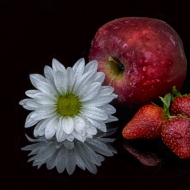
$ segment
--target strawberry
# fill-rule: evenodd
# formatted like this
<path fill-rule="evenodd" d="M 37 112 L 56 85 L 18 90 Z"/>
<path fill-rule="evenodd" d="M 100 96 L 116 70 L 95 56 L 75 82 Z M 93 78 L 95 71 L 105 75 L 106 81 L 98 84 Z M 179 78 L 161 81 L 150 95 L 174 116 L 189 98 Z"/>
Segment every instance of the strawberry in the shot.
<path fill-rule="evenodd" d="M 161 108 L 155 105 L 151 104 L 147 104 L 139 109 L 130 122 L 123 128 L 122 133 L 123 137 L 127 139 L 135 139 L 140 138 L 151 139 L 159 137 L 161 134 L 161 127 L 166 119 L 161 116 L 163 113 L 164 115 L 164 110 Z"/>
<path fill-rule="evenodd" d="M 190 157 L 190 121 L 188 118 L 181 116 L 174 116 L 166 122 L 163 126 L 161 134 L 163 142 L 171 149 L 171 151 L 181 158 L 185 159 Z"/>
<path fill-rule="evenodd" d="M 172 90 L 173 94 L 172 103 L 170 113 L 171 111 L 171 115 L 174 115 L 183 114 L 190 118 L 190 94 L 186 94 L 182 95 L 181 94 L 179 91 L 178 92 L 174 86 Z"/>

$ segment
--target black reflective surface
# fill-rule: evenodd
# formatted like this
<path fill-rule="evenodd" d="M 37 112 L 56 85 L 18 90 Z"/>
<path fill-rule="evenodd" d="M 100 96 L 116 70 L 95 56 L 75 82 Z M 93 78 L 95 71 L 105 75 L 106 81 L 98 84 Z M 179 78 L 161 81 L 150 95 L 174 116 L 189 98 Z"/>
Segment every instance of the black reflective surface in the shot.
<path fill-rule="evenodd" d="M 142 141 L 129 142 L 123 139 L 121 135 L 122 129 L 135 113 L 137 109 L 130 109 L 126 107 L 118 106 L 116 115 L 120 120 L 110 125 L 119 127 L 117 131 L 113 136 L 116 140 L 113 144 L 119 153 L 114 156 L 106 158 L 101 167 L 98 167 L 98 171 L 96 175 L 90 173 L 77 168 L 73 175 L 70 176 L 65 172 L 59 175 L 55 169 L 48 171 L 44 165 L 39 170 L 30 163 L 27 163 L 28 158 L 27 156 L 28 152 L 20 151 L 21 147 L 25 146 L 29 143 L 24 136 L 25 133 L 32 136 L 33 128 L 25 129 L 24 126 L 26 116 L 29 112 L 18 105 L 19 101 L 25 98 L 25 91 L 33 88 L 29 80 L 29 74 L 34 73 L 43 74 L 43 69 L 45 65 L 51 65 L 52 58 L 56 58 L 66 66 L 72 66 L 79 58 L 84 57 L 87 62 L 91 41 L 100 26 L 113 19 L 128 16 L 143 16 L 157 18 L 163 20 L 172 26 L 180 36 L 183 42 L 188 63 L 188 72 L 186 80 L 180 92 L 185 93 L 190 92 L 190 69 L 189 65 L 190 55 L 190 13 L 188 5 L 186 1 L 142 1 L 123 1 L 119 0 L 115 1 L 97 1 L 29 0 L 30 1 L 22 0 L 5 0 L 0 2 L 0 47 L 1 75 L 3 78 L 1 82 L 2 105 L 6 104 L 2 108 L 2 114 L 1 136 L 3 141 L 1 146 L 2 168 L 2 180 L 7 186 L 12 185 L 16 188 L 25 189 L 55 189 L 59 188 L 64 189 L 135 189 L 158 190 L 163 189 L 186 190 L 190 189 L 190 160 L 181 160 L 171 153 L 165 146 L 160 139 L 151 141 Z"/>

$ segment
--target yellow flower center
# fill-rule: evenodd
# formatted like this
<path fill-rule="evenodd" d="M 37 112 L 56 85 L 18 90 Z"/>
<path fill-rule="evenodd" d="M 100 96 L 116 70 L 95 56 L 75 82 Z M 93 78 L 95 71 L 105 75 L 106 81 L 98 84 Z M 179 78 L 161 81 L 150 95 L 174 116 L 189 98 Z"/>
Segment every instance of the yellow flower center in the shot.
<path fill-rule="evenodd" d="M 79 100 L 78 96 L 77 96 L 73 94 L 65 94 L 67 95 L 63 95 L 58 98 L 57 107 L 57 113 L 58 113 L 62 116 L 68 116 L 72 117 L 79 114 L 81 107 L 81 102 Z"/>

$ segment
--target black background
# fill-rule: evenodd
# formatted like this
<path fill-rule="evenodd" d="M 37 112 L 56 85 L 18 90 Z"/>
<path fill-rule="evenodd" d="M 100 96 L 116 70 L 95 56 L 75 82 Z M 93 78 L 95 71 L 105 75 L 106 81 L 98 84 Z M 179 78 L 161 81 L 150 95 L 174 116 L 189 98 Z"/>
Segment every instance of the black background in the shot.
<path fill-rule="evenodd" d="M 88 53 L 90 48 L 90 44 L 98 28 L 107 22 L 117 18 L 129 16 L 136 16 L 151 17 L 163 20 L 173 27 L 180 36 L 183 42 L 188 64 L 190 59 L 190 11 L 187 1 L 169 1 L 165 0 L 153 1 L 147 0 L 103 1 L 41 0 L 0 0 L 0 51 L 1 73 L 1 84 L 2 104 L 1 108 L 3 113 L 2 118 L 1 135 L 2 139 L 1 152 L 2 159 L 1 166 L 2 181 L 5 182 L 7 188 L 11 184 L 14 188 L 25 189 L 73 189 L 129 189 L 164 190 L 168 189 L 181 190 L 190 190 L 190 160 L 181 160 L 176 157 L 162 144 L 161 140 L 157 140 L 148 142 L 142 141 L 136 142 L 130 145 L 142 153 L 150 152 L 154 153 L 161 159 L 161 163 L 153 167 L 144 166 L 133 156 L 125 150 L 124 145 L 126 142 L 121 135 L 121 130 L 132 117 L 136 110 L 123 107 L 118 107 L 116 116 L 119 118 L 119 122 L 115 122 L 112 126 L 117 126 L 118 130 L 113 136 L 116 140 L 113 145 L 117 149 L 118 154 L 110 158 L 106 157 L 96 175 L 92 174 L 87 171 L 83 171 L 77 168 L 73 175 L 70 176 L 65 172 L 59 175 L 55 169 L 48 171 L 44 165 L 39 170 L 30 163 L 27 163 L 27 156 L 28 152 L 21 151 L 20 148 L 28 144 L 24 134 L 32 135 L 33 128 L 29 129 L 24 129 L 25 118 L 29 112 L 18 105 L 18 102 L 26 97 L 24 93 L 27 90 L 32 89 L 29 79 L 29 74 L 34 73 L 38 73 L 43 74 L 43 69 L 45 65 L 51 65 L 52 58 L 56 58 L 66 66 L 72 66 L 79 58 L 84 57 L 88 62 Z M 190 92 L 190 68 L 188 65 L 188 72 L 186 80 L 181 90 L 184 93 Z"/>

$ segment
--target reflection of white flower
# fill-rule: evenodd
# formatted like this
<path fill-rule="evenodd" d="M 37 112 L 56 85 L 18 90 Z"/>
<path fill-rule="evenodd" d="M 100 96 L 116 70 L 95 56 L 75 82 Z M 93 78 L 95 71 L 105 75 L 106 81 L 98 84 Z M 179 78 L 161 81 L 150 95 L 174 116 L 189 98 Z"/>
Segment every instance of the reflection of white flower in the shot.
<path fill-rule="evenodd" d="M 114 139 L 108 138 L 103 138 L 107 133 L 98 132 L 93 138 L 87 138 L 85 142 L 82 142 L 77 140 L 71 141 L 66 140 L 63 142 L 57 142 L 55 137 L 47 141 L 45 137 L 40 137 L 37 139 L 32 139 L 27 137 L 30 142 L 35 142 L 34 144 L 26 146 L 21 150 L 30 150 L 29 156 L 34 155 L 27 162 L 33 161 L 33 166 L 40 168 L 42 164 L 46 164 L 46 165 L 49 170 L 56 167 L 58 172 L 61 173 L 66 169 L 70 175 L 74 172 L 76 165 L 85 171 L 86 167 L 90 172 L 95 174 L 97 171 L 96 165 L 100 166 L 102 161 L 104 161 L 104 157 L 102 155 L 108 156 L 112 156 L 116 151 L 110 143 L 114 141 Z"/>
<path fill-rule="evenodd" d="M 46 139 L 51 139 L 54 135 L 59 143 L 65 140 L 72 141 L 76 139 L 82 142 L 96 134 L 98 129 L 104 132 L 106 131 L 106 123 L 117 120 L 118 119 L 110 114 L 115 113 L 115 108 L 109 104 L 117 95 L 113 93 L 114 89 L 109 86 L 102 86 L 105 76 L 103 72 L 97 72 L 98 62 L 93 60 L 86 65 L 84 59 L 78 60 L 72 68 L 70 67 L 66 68 L 60 63 L 57 60 L 53 59 L 52 64 L 52 68 L 45 65 L 44 72 L 45 77 L 38 74 L 31 74 L 30 77 L 31 82 L 36 89 L 26 91 L 26 95 L 30 97 L 19 102 L 24 108 L 33 111 L 27 116 L 26 120 L 25 127 L 30 127 L 36 124 L 34 131 L 34 137 L 45 136 Z"/>

